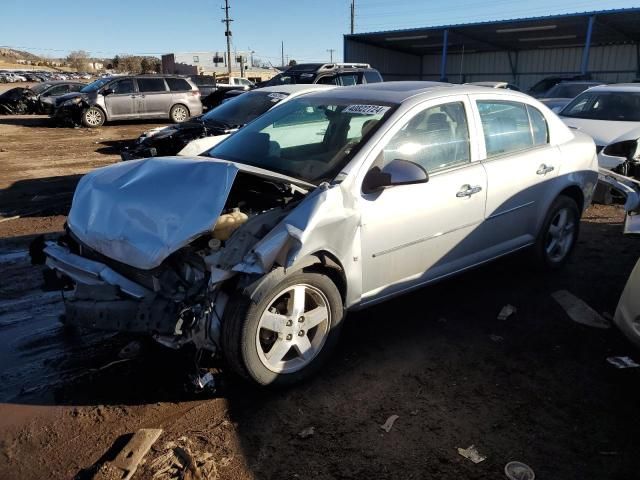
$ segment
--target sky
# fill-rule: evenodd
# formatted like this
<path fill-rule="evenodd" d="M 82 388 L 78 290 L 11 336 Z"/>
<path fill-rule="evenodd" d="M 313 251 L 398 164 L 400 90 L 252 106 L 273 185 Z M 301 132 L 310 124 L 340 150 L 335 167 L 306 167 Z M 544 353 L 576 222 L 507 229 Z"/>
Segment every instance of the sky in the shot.
<path fill-rule="evenodd" d="M 224 0 L 198 0 L 194 2 L 177 2 L 173 0 L 110 0 L 106 2 L 81 2 L 74 0 L 1 0 L 0 5 L 2 24 L 0 31 L 0 47 L 15 48 L 50 57 L 64 57 L 72 50 L 85 50 L 95 57 L 112 57 L 116 54 L 145 54 L 159 56 L 164 53 L 202 51 L 224 51 L 226 44 L 222 20 Z M 255 56 L 274 65 L 280 64 L 282 41 L 285 56 L 298 62 L 329 61 L 333 49 L 333 60 L 342 60 L 343 35 L 349 32 L 351 0 L 229 0 L 231 8 L 233 49 L 240 51 L 254 50 Z M 619 8 L 640 7 L 640 1 L 606 0 L 540 0 L 525 2 L 509 0 L 355 0 L 355 33 L 438 25 L 464 23 Z"/>

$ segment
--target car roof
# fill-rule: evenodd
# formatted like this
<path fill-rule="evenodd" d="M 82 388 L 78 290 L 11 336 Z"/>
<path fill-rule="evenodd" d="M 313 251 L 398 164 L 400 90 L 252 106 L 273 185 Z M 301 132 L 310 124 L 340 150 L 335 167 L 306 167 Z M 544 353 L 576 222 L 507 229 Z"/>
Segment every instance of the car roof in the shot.
<path fill-rule="evenodd" d="M 495 87 L 503 85 L 509 85 L 509 82 L 503 81 L 481 81 L 479 82 L 469 82 L 464 84 L 467 85 L 472 85 L 490 87 Z"/>
<path fill-rule="evenodd" d="M 593 87 L 588 90 L 590 92 L 617 92 L 615 91 L 624 92 L 640 92 L 640 84 L 636 83 L 621 83 L 617 84 L 600 84 L 597 86 Z"/>
<path fill-rule="evenodd" d="M 459 85 L 439 82 L 419 81 L 394 81 L 360 85 L 331 89 L 330 97 L 339 100 L 355 101 L 381 102 L 399 104 L 410 98 L 420 95 L 426 98 L 435 98 L 446 95 L 459 94 L 487 94 L 487 87 L 468 85 Z M 490 93 L 501 95 L 518 96 L 529 98 L 529 96 L 516 91 L 504 89 L 496 89 Z M 324 96 L 324 92 L 309 94 L 313 96 Z"/>

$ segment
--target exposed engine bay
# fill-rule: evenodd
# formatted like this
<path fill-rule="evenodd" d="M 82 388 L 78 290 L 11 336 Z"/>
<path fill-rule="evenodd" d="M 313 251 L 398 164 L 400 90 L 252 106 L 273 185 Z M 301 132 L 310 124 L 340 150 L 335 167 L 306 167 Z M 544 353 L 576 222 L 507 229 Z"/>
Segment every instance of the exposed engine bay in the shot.
<path fill-rule="evenodd" d="M 306 196 L 307 191 L 298 186 L 240 171 L 235 177 L 219 217 L 205 230 L 151 268 L 138 268 L 90 247 L 81 237 L 80 228 L 74 229 L 74 214 L 70 214 L 65 235 L 55 243 L 50 242 L 44 248 L 47 266 L 57 273 L 54 277 L 50 273 L 44 278 L 57 278 L 58 286 L 71 293 L 65 295 L 66 314 L 64 320 L 67 325 L 122 332 L 151 334 L 156 340 L 166 346 L 177 348 L 187 344 L 214 352 L 218 349 L 222 315 L 229 295 L 236 286 L 234 267 Z M 82 186 L 80 186 L 74 200 L 81 198 Z"/>

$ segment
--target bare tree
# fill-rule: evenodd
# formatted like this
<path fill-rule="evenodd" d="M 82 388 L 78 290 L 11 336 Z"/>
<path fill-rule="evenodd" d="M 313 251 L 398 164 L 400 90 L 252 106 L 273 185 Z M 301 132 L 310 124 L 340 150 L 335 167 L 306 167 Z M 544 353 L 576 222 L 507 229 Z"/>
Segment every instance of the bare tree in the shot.
<path fill-rule="evenodd" d="M 85 71 L 87 68 L 89 57 L 88 51 L 80 50 L 70 52 L 66 59 L 66 62 L 77 71 Z"/>

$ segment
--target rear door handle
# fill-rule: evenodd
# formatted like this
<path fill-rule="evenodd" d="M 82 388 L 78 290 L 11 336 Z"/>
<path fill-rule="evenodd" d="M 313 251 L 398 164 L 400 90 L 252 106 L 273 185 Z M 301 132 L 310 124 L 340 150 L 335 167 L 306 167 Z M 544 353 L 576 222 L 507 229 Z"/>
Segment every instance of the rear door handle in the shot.
<path fill-rule="evenodd" d="M 468 184 L 461 186 L 461 190 L 456 193 L 456 197 L 460 198 L 469 197 L 474 194 L 478 193 L 482 190 L 482 186 L 472 186 Z"/>
<path fill-rule="evenodd" d="M 545 164 L 541 164 L 536 172 L 539 175 L 545 175 L 548 173 L 552 172 L 554 169 L 554 167 L 552 166 L 548 166 Z"/>

